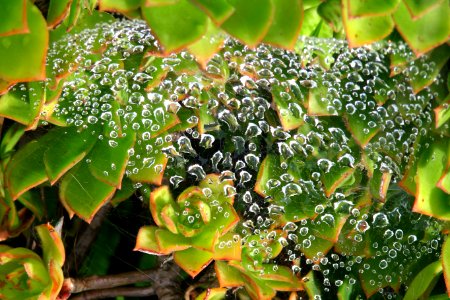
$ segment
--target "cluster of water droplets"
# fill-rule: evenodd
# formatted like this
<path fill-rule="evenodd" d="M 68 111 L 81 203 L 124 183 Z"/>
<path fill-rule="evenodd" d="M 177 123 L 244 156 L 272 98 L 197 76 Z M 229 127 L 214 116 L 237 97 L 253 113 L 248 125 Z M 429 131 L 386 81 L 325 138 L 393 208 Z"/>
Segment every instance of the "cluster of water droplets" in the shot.
<path fill-rule="evenodd" d="M 426 137 L 432 120 L 432 100 L 438 96 L 432 88 L 443 80 L 437 76 L 436 83 L 417 92 L 410 83 L 423 72 L 432 73 L 434 66 L 423 58 L 419 70 L 413 61 L 390 69 L 391 57 L 412 57 L 411 51 L 402 44 L 375 44 L 371 47 L 350 49 L 343 40 L 301 39 L 295 51 L 287 51 L 262 45 L 252 50 L 231 39 L 227 39 L 222 50 L 211 59 L 203 71 L 188 51 L 160 58 L 158 43 L 145 24 L 136 20 L 105 24 L 63 39 L 50 49 L 48 64 L 52 71 L 47 82 L 48 89 L 58 90 L 58 78 L 64 78 L 51 121 L 62 122 L 87 130 L 94 127 L 100 139 L 107 139 L 110 147 L 118 147 L 118 140 L 128 135 L 135 135 L 135 144 L 128 149 L 129 157 L 125 174 L 131 176 L 151 167 L 155 174 L 164 173 L 164 180 L 176 193 L 201 181 L 208 173 L 219 173 L 222 179 L 235 181 L 234 187 L 228 186 L 227 195 L 236 195 L 236 207 L 242 219 L 236 230 L 246 247 L 255 247 L 254 235 L 261 236 L 261 248 L 268 253 L 266 261 L 288 266 L 301 277 L 311 270 L 320 270 L 325 290 L 337 288 L 346 281 L 353 285 L 363 273 L 371 273 L 369 284 L 382 291 L 390 283 L 404 280 L 414 272 L 411 266 L 422 258 L 435 257 L 440 247 L 439 224 L 433 219 L 412 213 L 409 197 L 395 185 L 404 173 L 408 161 L 414 158 L 418 140 Z M 381 199 L 373 199 L 368 184 L 371 172 L 390 173 L 391 187 Z M 282 244 L 283 249 L 278 257 L 271 256 L 270 242 Z M 333 176 L 343 177 L 338 183 Z"/>

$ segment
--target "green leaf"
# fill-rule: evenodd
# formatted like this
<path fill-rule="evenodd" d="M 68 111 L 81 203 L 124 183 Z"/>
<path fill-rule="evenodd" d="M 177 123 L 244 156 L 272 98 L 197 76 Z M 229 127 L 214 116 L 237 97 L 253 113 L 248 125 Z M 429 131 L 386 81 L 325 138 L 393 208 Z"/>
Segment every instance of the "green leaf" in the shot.
<path fill-rule="evenodd" d="M 69 10 L 72 0 L 51 0 L 49 5 L 47 17 L 47 21 L 48 27 L 52 28 L 57 26 L 66 16 Z"/>
<path fill-rule="evenodd" d="M 39 219 L 40 219 L 44 216 L 45 212 L 45 208 L 39 192 L 35 190 L 31 190 L 24 193 L 18 197 L 18 201 L 24 205 L 27 208 L 32 211 L 35 216 Z"/>
<path fill-rule="evenodd" d="M 274 14 L 272 22 L 268 31 L 263 40 L 263 42 L 289 49 L 293 49 L 297 40 L 303 19 L 303 9 L 302 0 L 273 0 L 272 3 L 274 7 Z"/>
<path fill-rule="evenodd" d="M 160 230 L 155 226 L 144 226 L 140 228 L 140 229 L 137 236 L 134 251 L 138 251 L 151 254 L 169 254 L 167 253 L 163 253 L 160 249 L 158 244 L 156 240 L 156 230 Z"/>
<path fill-rule="evenodd" d="M 159 229 L 155 231 L 155 235 L 156 241 L 160 250 L 165 253 L 172 253 L 172 252 L 184 250 L 191 247 L 189 239 L 180 234 L 175 234 L 165 229 Z"/>
<path fill-rule="evenodd" d="M 283 174 L 283 170 L 279 169 L 280 164 L 279 157 L 270 153 L 262 162 L 259 169 L 254 189 L 255 192 L 264 197 L 272 194 L 267 185 L 267 184 L 271 178 L 279 178 Z"/>
<path fill-rule="evenodd" d="M 368 16 L 384 16 L 389 15 L 395 11 L 400 1 L 401 0 L 386 0 L 382 1 L 374 0 L 343 0 L 348 2 L 348 14 L 349 18 L 354 18 Z"/>
<path fill-rule="evenodd" d="M 64 245 L 59 234 L 55 230 L 50 224 L 43 224 L 35 227 L 42 245 L 43 253 L 43 258 L 46 264 L 50 264 L 51 261 L 55 261 L 60 267 L 64 264 L 65 258 L 65 252 Z"/>
<path fill-rule="evenodd" d="M 4 0 L 0 2 L 0 19 L 2 20 L 0 23 L 0 37 L 9 35 L 26 33 L 28 29 L 27 18 L 27 13 L 26 9 L 28 0 L 20 0 L 14 1 Z"/>
<path fill-rule="evenodd" d="M 384 38 L 390 34 L 394 27 L 394 23 L 390 15 L 384 16 L 377 16 L 363 17 L 355 19 L 349 18 L 349 10 L 347 1 L 342 1 L 342 14 L 343 22 L 347 37 L 350 47 L 356 47 L 372 43 L 379 40 Z"/>
<path fill-rule="evenodd" d="M 443 273 L 444 273 L 444 277 L 447 289 L 448 296 L 450 297 L 450 239 L 448 235 L 442 247 L 442 253 L 441 257 Z"/>
<path fill-rule="evenodd" d="M 274 16 L 274 8 L 271 0 L 245 0 L 247 1 L 230 0 L 229 2 L 234 6 L 235 10 L 233 14 L 220 26 L 231 35 L 251 47 L 255 47 L 260 42 L 268 32 Z"/>
<path fill-rule="evenodd" d="M 72 30 L 77 24 L 80 17 L 82 11 L 81 2 L 83 0 L 72 0 L 71 6 L 70 9 L 69 14 L 65 20 L 66 30 L 68 32 Z"/>
<path fill-rule="evenodd" d="M 327 22 L 334 32 L 341 32 L 343 27 L 342 28 L 341 6 L 341 1 L 337 0 L 330 0 L 332 1 L 327 1 L 320 4 L 317 9 L 317 12 L 323 20 Z"/>
<path fill-rule="evenodd" d="M 352 294 L 354 290 L 354 284 L 350 284 L 349 282 L 350 281 L 346 279 L 340 287 L 339 285 L 337 296 L 338 300 L 350 300 L 354 298 L 354 294 L 353 296 Z"/>
<path fill-rule="evenodd" d="M 0 78 L 8 82 L 31 81 L 41 80 L 45 79 L 45 62 L 48 45 L 48 34 L 46 22 L 37 7 L 32 4 L 31 1 L 26 1 L 27 5 L 27 20 L 30 32 L 29 33 L 13 35 L 4 37 L 0 37 L 0 68 Z"/>
<path fill-rule="evenodd" d="M 314 275 L 315 273 L 314 271 L 310 271 L 305 277 L 307 280 L 304 284 L 305 289 L 310 299 L 318 298 L 316 296 L 320 297 L 320 299 L 322 294 L 321 291 L 321 287 L 320 287 L 318 282 Z"/>
<path fill-rule="evenodd" d="M 132 181 L 157 185 L 161 185 L 165 169 L 168 159 L 165 154 L 161 151 L 154 151 L 150 154 L 148 154 L 146 148 L 145 150 L 145 145 L 151 145 L 155 143 L 155 139 L 151 139 L 145 144 L 138 145 L 137 143 L 135 146 L 135 154 L 148 159 L 142 159 L 142 163 L 134 167 L 139 169 L 137 172 L 133 172 L 127 176 L 132 180 Z"/>
<path fill-rule="evenodd" d="M 445 103 L 439 106 L 434 109 L 435 115 L 435 127 L 438 128 L 447 123 L 447 122 L 450 118 L 450 100 Z"/>
<path fill-rule="evenodd" d="M 425 0 L 427 1 L 419 0 L 403 0 L 404 3 L 412 17 L 415 19 L 419 18 L 431 10 L 435 8 L 441 4 L 447 1 L 441 0 Z"/>
<path fill-rule="evenodd" d="M 233 6 L 229 4 L 227 0 L 190 0 L 201 8 L 211 19 L 216 25 L 220 26 L 234 11 Z"/>
<path fill-rule="evenodd" d="M 6 169 L 5 174 L 5 181 L 12 198 L 15 199 L 28 190 L 46 181 L 47 181 L 47 176 L 44 163 L 42 159 L 46 149 L 46 145 L 40 141 L 32 141 L 23 147 L 13 156 Z"/>
<path fill-rule="evenodd" d="M 150 195 L 150 200 L 149 204 L 151 213 L 154 221 L 159 227 L 164 227 L 164 222 L 161 216 L 161 212 L 163 208 L 167 205 L 171 205 L 175 203 L 175 202 L 168 186 L 162 186 L 152 191 Z"/>
<path fill-rule="evenodd" d="M 200 273 L 203 269 L 207 267 L 212 260 L 213 254 L 210 252 L 201 250 L 194 248 L 188 248 L 188 249 L 180 251 L 175 252 L 173 256 L 174 260 L 177 264 L 179 266 L 187 273 L 193 278 Z"/>
<path fill-rule="evenodd" d="M 437 184 L 438 187 L 442 190 L 448 194 L 450 194 L 450 161 L 449 161 L 445 170 L 442 176 L 439 180 Z"/>
<path fill-rule="evenodd" d="M 311 88 L 308 93 L 308 115 L 321 116 L 326 116 L 337 115 L 336 110 L 328 111 L 329 101 L 326 96 L 328 92 L 326 87 L 320 85 L 315 88 Z"/>
<path fill-rule="evenodd" d="M 15 123 L 5 132 L 1 135 L 3 135 L 0 143 L 0 152 L 1 160 L 4 160 L 9 154 L 23 135 L 25 131 L 25 127 L 19 123 Z M 0 97 L 0 105 L 3 100 Z"/>
<path fill-rule="evenodd" d="M 448 17 L 450 13 L 450 8 L 447 1 L 442 1 L 439 5 L 430 10 L 417 19 L 412 18 L 405 4 L 401 2 L 397 10 L 393 15 L 394 20 L 398 31 L 414 52 L 418 56 L 430 50 L 447 41 L 450 33 L 450 22 L 448 22 Z"/>
<path fill-rule="evenodd" d="M 432 216 L 439 219 L 446 220 L 450 220 L 450 196 L 436 186 L 446 166 L 449 153 L 449 142 L 445 140 L 436 140 L 429 148 L 424 151 L 420 157 L 419 162 L 417 167 L 416 180 L 417 187 L 416 192 L 416 197 L 412 211 Z"/>
<path fill-rule="evenodd" d="M 225 36 L 221 30 L 213 24 L 211 20 L 208 19 L 207 31 L 201 39 L 195 42 L 188 47 L 189 52 L 193 54 L 202 67 L 206 69 L 206 66 L 209 59 L 222 47 Z"/>
<path fill-rule="evenodd" d="M 114 194 L 115 188 L 98 180 L 90 173 L 88 165 L 84 160 L 69 171 L 65 175 L 61 181 L 59 192 L 60 198 L 63 204 L 71 216 L 75 213 L 75 214 L 84 220 L 89 223 L 97 212 Z"/>
<path fill-rule="evenodd" d="M 44 93 L 42 82 L 33 82 L 29 83 L 25 83 L 15 86 L 6 94 L 0 97 L 0 115 L 9 118 L 27 126 L 27 129 L 34 127 L 39 117 L 39 112 L 44 100 L 43 91 Z"/>
<path fill-rule="evenodd" d="M 124 177 L 121 183 L 121 188 L 117 190 L 113 198 L 111 199 L 110 204 L 114 206 L 115 207 L 125 200 L 126 200 L 131 197 L 134 193 L 136 189 L 134 187 L 132 182 L 128 177 Z"/>
<path fill-rule="evenodd" d="M 357 112 L 352 115 L 349 115 L 346 119 L 346 125 L 348 129 L 351 133 L 357 144 L 363 148 L 367 145 L 372 138 L 378 133 L 379 129 L 378 127 L 368 127 L 368 123 L 371 119 L 371 115 L 361 115 Z"/>
<path fill-rule="evenodd" d="M 188 45 L 193 43 L 201 38 L 207 29 L 207 16 L 194 5 L 187 0 L 181 0 L 174 4 L 161 6 L 142 7 L 142 13 L 144 18 L 147 22 L 164 49 L 165 54 L 166 53 L 172 52 L 180 50 Z"/>
<path fill-rule="evenodd" d="M 49 132 L 45 139 L 51 141 L 44 155 L 45 170 L 52 185 L 71 168 L 86 156 L 98 139 L 99 132 L 95 132 L 95 127 L 86 129 L 79 131 L 79 127 L 73 126 L 68 127 L 58 127 Z"/>
<path fill-rule="evenodd" d="M 97 179 L 114 187 L 121 188 L 122 180 L 127 164 L 129 157 L 128 150 L 133 147 L 136 137 L 135 132 L 127 132 L 126 136 L 110 140 L 106 138 L 96 143 L 89 155 L 90 162 L 89 167 L 90 171 Z"/>
<path fill-rule="evenodd" d="M 439 277 L 442 272 L 442 265 L 440 261 L 435 261 L 424 268 L 415 276 L 413 280 L 408 286 L 408 288 L 404 298 L 404 300 L 411 300 L 420 299 L 424 297 L 428 297 L 431 291 L 439 278 Z"/>
<path fill-rule="evenodd" d="M 215 269 L 217 276 L 217 278 L 221 287 L 236 287 L 240 286 L 244 284 L 244 280 L 241 275 L 241 272 L 236 268 L 232 266 L 231 266 L 226 262 L 219 261 L 215 261 Z"/>
<path fill-rule="evenodd" d="M 99 0 L 99 10 L 103 11 L 122 12 L 120 13 L 129 12 L 139 8 L 140 7 L 143 0 Z"/>

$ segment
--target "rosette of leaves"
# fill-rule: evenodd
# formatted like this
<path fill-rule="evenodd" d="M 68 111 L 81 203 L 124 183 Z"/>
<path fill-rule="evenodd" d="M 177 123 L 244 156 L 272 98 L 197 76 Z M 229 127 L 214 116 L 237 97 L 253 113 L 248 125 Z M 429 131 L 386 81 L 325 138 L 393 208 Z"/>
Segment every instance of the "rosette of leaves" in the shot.
<path fill-rule="evenodd" d="M 217 261 L 215 265 L 217 276 L 221 287 L 237 287 L 244 286 L 247 293 L 253 299 L 273 299 L 277 291 L 296 291 L 303 290 L 303 286 L 301 282 L 289 267 L 275 263 L 276 259 L 279 255 L 283 248 L 282 244 L 285 239 L 285 234 L 278 230 L 274 230 L 268 233 L 259 235 L 251 235 L 244 238 L 245 243 L 242 249 L 241 260 L 231 260 L 227 262 Z"/>
<path fill-rule="evenodd" d="M 180 267 L 193 277 L 202 271 L 213 260 L 219 260 L 240 259 L 240 240 L 239 235 L 233 235 L 230 231 L 239 220 L 237 213 L 233 207 L 234 199 L 234 191 L 232 180 L 222 180 L 219 175 L 209 174 L 200 182 L 199 186 L 193 186 L 186 189 L 179 195 L 175 201 L 168 186 L 163 186 L 156 189 L 150 194 L 150 209 L 156 226 L 143 226 L 138 233 L 135 250 L 156 255 L 165 255 L 173 253 L 174 260 Z"/>
<path fill-rule="evenodd" d="M 35 252 L 25 248 L 14 248 L 4 245 L 0 245 L 0 297 L 3 299 L 56 299 L 63 284 L 64 276 L 61 268 L 64 263 L 65 257 L 64 246 L 58 234 L 52 226 L 48 224 L 46 224 L 35 227 L 42 244 L 43 258 L 39 257 Z"/>

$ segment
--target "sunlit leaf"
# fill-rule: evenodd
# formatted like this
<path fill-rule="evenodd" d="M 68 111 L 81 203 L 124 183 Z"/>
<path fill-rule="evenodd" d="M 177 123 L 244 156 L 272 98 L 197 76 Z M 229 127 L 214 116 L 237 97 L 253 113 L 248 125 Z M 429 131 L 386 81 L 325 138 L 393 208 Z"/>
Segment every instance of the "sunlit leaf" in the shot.
<path fill-rule="evenodd" d="M 131 11 L 136 9 L 139 8 L 143 0 L 99 0 L 99 9 L 103 11 L 121 12 L 122 13 Z"/>
<path fill-rule="evenodd" d="M 225 36 L 221 30 L 208 19 L 207 31 L 206 32 L 201 39 L 195 42 L 188 47 L 189 52 L 193 54 L 196 58 L 199 63 L 205 68 L 208 61 L 220 48 L 224 42 Z"/>
<path fill-rule="evenodd" d="M 220 26 L 231 35 L 244 42 L 251 47 L 255 47 L 264 37 L 267 33 L 274 17 L 274 7 L 271 0 L 245 0 L 247 1 L 230 0 L 229 2 L 235 9 L 234 13 Z M 258 10 L 254 8 L 258 6 Z"/>
<path fill-rule="evenodd" d="M 303 11 L 302 0 L 273 0 L 272 3 L 274 7 L 274 14 L 272 22 L 268 31 L 264 37 L 263 42 L 271 44 L 280 47 L 291 49 L 293 48 L 297 40 L 303 19 Z"/>
<path fill-rule="evenodd" d="M 388 15 L 394 12 L 399 4 L 400 0 L 387 0 L 383 1 L 373 0 L 343 0 L 348 2 L 348 15 L 350 18 L 354 18 L 366 16 L 383 16 Z"/>
<path fill-rule="evenodd" d="M 26 10 L 28 0 L 24 0 L 10 1 L 5 0 L 0 2 L 0 19 L 2 20 L 0 23 L 0 37 L 10 35 L 17 34 L 26 33 L 28 29 L 27 18 L 27 8 Z"/>
<path fill-rule="evenodd" d="M 421 18 L 420 17 L 428 12 L 438 6 L 443 2 L 446 2 L 443 0 L 429 0 L 425 1 L 415 0 L 403 0 L 403 1 L 409 12 L 412 15 L 413 19 Z"/>
<path fill-rule="evenodd" d="M 448 141 L 444 141 L 436 141 L 427 149 L 421 155 L 417 168 L 417 182 L 416 197 L 413 208 L 413 211 L 428 215 L 445 220 L 450 220 L 450 196 L 436 186 L 442 174 L 447 163 L 447 158 L 449 151 Z"/>
<path fill-rule="evenodd" d="M 441 257 L 442 263 L 442 268 L 447 289 L 448 296 L 450 297 L 450 240 L 447 235 L 447 237 L 442 247 L 442 253 Z"/>
<path fill-rule="evenodd" d="M 390 34 L 394 27 L 394 23 L 390 15 L 384 16 L 377 16 L 363 17 L 355 19 L 349 19 L 349 9 L 347 1 L 342 1 L 342 14 L 343 22 L 349 44 L 352 47 L 356 47 L 372 43 L 379 40 L 384 38 Z"/>
<path fill-rule="evenodd" d="M 226 0 L 191 0 L 203 10 L 211 19 L 215 24 L 219 26 L 232 14 L 233 14 L 234 10 L 233 6 Z"/>
<path fill-rule="evenodd" d="M 48 36 L 47 25 L 45 20 L 36 6 L 29 1 L 26 1 L 27 5 L 27 13 L 26 11 L 27 20 L 30 31 L 29 33 L 0 37 L 0 68 L 0 78 L 8 82 L 31 81 L 41 80 L 45 79 L 45 61 L 48 45 Z"/>
<path fill-rule="evenodd" d="M 48 26 L 52 28 L 58 25 L 66 16 L 70 8 L 70 3 L 71 5 L 72 0 L 51 0 L 49 6 L 47 17 L 47 22 Z"/>
<path fill-rule="evenodd" d="M 158 39 L 162 45 L 166 53 L 177 51 L 200 39 L 207 29 L 207 16 L 198 8 L 187 0 L 181 0 L 176 3 L 170 5 L 142 7 L 142 12 L 143 16 L 148 23 L 154 34 Z"/>
<path fill-rule="evenodd" d="M 46 263 L 49 264 L 53 261 L 61 267 L 64 263 L 65 259 L 65 252 L 64 245 L 59 234 L 55 230 L 50 224 L 43 224 L 35 227 L 35 228 L 39 236 L 39 238 L 42 244 L 43 252 L 43 258 Z"/>
<path fill-rule="evenodd" d="M 197 276 L 203 269 L 207 267 L 212 260 L 213 254 L 210 252 L 201 250 L 194 248 L 190 248 L 185 250 L 175 252 L 173 256 L 174 256 L 174 261 L 187 273 L 192 277 Z"/>
<path fill-rule="evenodd" d="M 450 24 L 448 21 L 448 17 L 450 9 L 447 1 L 442 1 L 439 5 L 435 6 L 417 19 L 412 18 L 405 4 L 401 2 L 393 16 L 397 29 L 404 39 L 416 54 L 416 55 L 420 55 L 447 41 L 450 33 Z"/>

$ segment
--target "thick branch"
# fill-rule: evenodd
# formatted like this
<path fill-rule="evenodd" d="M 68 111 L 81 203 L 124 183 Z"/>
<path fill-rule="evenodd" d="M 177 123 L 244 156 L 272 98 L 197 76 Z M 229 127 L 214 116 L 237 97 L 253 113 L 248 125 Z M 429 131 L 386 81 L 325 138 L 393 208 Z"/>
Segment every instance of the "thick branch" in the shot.
<path fill-rule="evenodd" d="M 131 297 L 147 297 L 156 293 L 153 287 L 121 287 L 119 288 L 115 288 L 98 290 L 88 291 L 70 298 L 72 300 L 88 300 L 109 298 L 113 298 L 118 296 Z"/>

